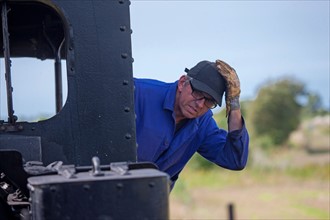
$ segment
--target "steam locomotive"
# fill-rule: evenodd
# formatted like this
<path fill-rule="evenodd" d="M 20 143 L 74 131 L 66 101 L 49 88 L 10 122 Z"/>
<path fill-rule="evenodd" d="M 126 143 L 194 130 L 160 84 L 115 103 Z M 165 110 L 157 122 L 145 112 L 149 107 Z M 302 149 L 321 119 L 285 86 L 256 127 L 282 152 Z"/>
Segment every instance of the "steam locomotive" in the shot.
<path fill-rule="evenodd" d="M 130 2 L 126 0 L 0 0 L 1 10 L 1 26 L 2 32 L 0 42 L 3 49 L 0 53 L 0 58 L 3 59 L 6 84 L 5 88 L 0 88 L 1 93 L 5 92 L 7 103 L 0 102 L 1 106 L 6 105 L 8 118 L 0 118 L 0 220 L 15 219 L 33 220 L 86 219 L 110 220 L 117 219 L 169 219 L 168 197 L 169 193 L 169 178 L 152 163 L 137 163 L 136 156 L 135 116 L 134 112 L 131 37 L 130 16 L 129 12 Z M 54 74 L 55 96 L 54 100 L 56 108 L 54 117 L 34 122 L 23 121 L 15 115 L 14 88 L 11 78 L 13 74 L 11 59 L 20 57 L 54 61 L 54 70 L 46 74 Z M 63 60 L 66 65 L 67 95 L 65 103 L 63 101 L 62 68 Z"/>

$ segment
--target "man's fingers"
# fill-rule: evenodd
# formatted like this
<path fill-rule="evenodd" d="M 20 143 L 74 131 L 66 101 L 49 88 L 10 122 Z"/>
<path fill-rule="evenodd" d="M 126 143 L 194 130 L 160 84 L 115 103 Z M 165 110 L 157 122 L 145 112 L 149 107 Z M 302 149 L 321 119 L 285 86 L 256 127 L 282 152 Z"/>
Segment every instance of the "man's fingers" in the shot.
<path fill-rule="evenodd" d="M 216 64 L 218 69 L 220 70 L 219 72 L 223 75 L 229 76 L 232 72 L 236 72 L 235 69 L 234 69 L 229 65 L 223 61 L 219 60 L 216 60 Z"/>

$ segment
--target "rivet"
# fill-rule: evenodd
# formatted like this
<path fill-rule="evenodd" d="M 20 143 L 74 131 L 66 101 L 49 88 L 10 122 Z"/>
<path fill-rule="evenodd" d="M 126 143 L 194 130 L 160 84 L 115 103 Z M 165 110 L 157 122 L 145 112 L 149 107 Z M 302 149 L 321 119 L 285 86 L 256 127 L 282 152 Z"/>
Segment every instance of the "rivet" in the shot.
<path fill-rule="evenodd" d="M 156 185 L 155 184 L 154 182 L 149 182 L 149 187 L 152 188 Z"/>
<path fill-rule="evenodd" d="M 129 107 L 125 107 L 124 110 L 126 112 L 130 112 L 130 108 Z"/>
<path fill-rule="evenodd" d="M 127 30 L 126 29 L 126 26 L 120 26 L 120 30 L 123 31 Z"/>
<path fill-rule="evenodd" d="M 84 184 L 83 187 L 83 189 L 87 191 L 90 190 L 90 185 L 86 184 Z"/>
<path fill-rule="evenodd" d="M 121 183 L 117 183 L 116 187 L 118 188 L 116 189 L 122 189 L 123 188 L 123 184 Z"/>
<path fill-rule="evenodd" d="M 55 186 L 51 186 L 50 189 L 51 192 L 56 192 L 56 187 Z"/>
<path fill-rule="evenodd" d="M 131 134 L 127 133 L 125 136 L 126 139 L 131 139 L 132 135 L 131 137 Z"/>
<path fill-rule="evenodd" d="M 121 56 L 122 58 L 126 59 L 128 56 L 128 54 L 126 53 L 122 53 Z"/>
<path fill-rule="evenodd" d="M 128 85 L 128 80 L 124 80 L 123 83 L 123 85 Z"/>
<path fill-rule="evenodd" d="M 119 0 L 119 3 L 122 4 L 125 2 L 123 0 Z"/>

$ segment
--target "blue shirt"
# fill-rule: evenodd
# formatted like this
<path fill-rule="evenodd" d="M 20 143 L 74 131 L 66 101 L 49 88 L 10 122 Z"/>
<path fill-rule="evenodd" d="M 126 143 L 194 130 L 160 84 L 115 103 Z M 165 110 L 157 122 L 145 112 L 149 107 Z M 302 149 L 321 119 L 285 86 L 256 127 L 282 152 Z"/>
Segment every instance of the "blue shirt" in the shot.
<path fill-rule="evenodd" d="M 187 120 L 183 127 L 176 131 L 174 108 L 178 80 L 172 84 L 150 79 L 134 79 L 134 80 L 135 89 L 134 94 L 135 102 L 137 149 L 137 157 L 139 162 L 146 161 L 153 162 L 158 166 L 160 170 L 166 172 L 171 178 L 173 186 L 183 168 L 196 151 L 207 159 L 224 168 L 234 170 L 240 170 L 244 168 L 247 162 L 248 152 L 249 136 L 243 119 L 243 128 L 229 133 L 223 129 L 219 129 L 215 121 L 211 109 L 203 115 L 197 118 Z"/>

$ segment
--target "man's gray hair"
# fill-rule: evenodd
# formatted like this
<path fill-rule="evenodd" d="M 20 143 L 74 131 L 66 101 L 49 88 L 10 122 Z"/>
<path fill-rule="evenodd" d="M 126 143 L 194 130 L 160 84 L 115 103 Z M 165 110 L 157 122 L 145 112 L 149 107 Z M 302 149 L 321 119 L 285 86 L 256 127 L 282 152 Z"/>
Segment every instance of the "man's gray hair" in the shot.
<path fill-rule="evenodd" d="M 187 83 L 193 79 L 193 78 L 187 75 L 185 77 L 185 83 Z"/>

